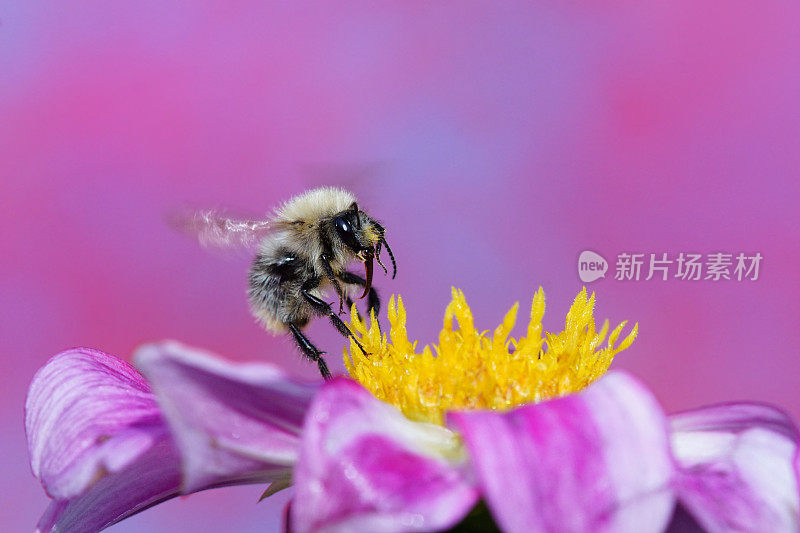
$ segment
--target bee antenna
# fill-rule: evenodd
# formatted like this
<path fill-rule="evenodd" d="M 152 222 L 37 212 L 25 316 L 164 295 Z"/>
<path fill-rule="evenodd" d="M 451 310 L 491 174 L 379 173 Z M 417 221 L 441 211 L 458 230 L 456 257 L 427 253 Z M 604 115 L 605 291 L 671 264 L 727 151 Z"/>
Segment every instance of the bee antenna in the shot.
<path fill-rule="evenodd" d="M 396 262 L 394 256 L 388 243 L 382 235 L 381 237 L 381 241 L 385 247 L 389 255 L 393 268 L 393 272 L 392 279 L 395 279 L 397 271 Z"/>

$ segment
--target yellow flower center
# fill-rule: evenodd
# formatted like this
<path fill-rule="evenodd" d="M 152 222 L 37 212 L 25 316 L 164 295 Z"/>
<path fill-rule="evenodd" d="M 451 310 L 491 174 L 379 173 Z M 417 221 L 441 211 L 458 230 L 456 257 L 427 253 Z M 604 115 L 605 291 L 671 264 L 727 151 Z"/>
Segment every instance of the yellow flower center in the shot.
<path fill-rule="evenodd" d="M 450 410 L 489 409 L 504 410 L 526 403 L 536 402 L 580 391 L 605 373 L 616 354 L 630 346 L 637 334 L 638 325 L 615 347 L 626 321 L 620 324 L 609 334 L 606 346 L 599 348 L 608 333 L 609 321 L 605 320 L 600 331 L 596 331 L 593 313 L 595 294 L 588 297 L 584 287 L 576 298 L 567 314 L 564 330 L 558 333 L 543 332 L 542 323 L 545 307 L 544 293 L 541 286 L 533 298 L 527 334 L 518 340 L 508 337 L 516 321 L 518 303 L 514 304 L 491 335 L 487 331 L 479 332 L 474 327 L 473 316 L 462 291 L 452 288 L 452 299 L 445 311 L 443 328 L 439 335 L 439 344 L 416 351 L 417 341 L 409 342 L 406 327 L 406 312 L 402 297 L 390 297 L 388 315 L 391 327 L 388 337 L 380 331 L 373 313 L 368 327 L 352 307 L 350 327 L 366 350 L 365 356 L 352 340 L 349 350 L 344 350 L 344 361 L 350 375 L 380 399 L 394 405 L 412 420 L 443 424 L 444 414 Z M 453 329 L 453 318 L 458 322 L 458 329 Z"/>

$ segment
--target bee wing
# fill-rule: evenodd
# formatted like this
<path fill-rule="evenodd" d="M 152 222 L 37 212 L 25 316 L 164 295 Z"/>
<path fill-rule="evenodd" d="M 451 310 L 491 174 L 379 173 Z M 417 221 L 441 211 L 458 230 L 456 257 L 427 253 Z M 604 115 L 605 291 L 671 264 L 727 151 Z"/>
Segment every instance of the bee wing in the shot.
<path fill-rule="evenodd" d="M 198 240 L 202 246 L 217 248 L 255 248 L 262 239 L 269 233 L 273 226 L 271 222 L 267 220 L 232 218 L 219 211 L 213 210 L 203 210 L 173 217 L 172 224 L 180 231 Z"/>

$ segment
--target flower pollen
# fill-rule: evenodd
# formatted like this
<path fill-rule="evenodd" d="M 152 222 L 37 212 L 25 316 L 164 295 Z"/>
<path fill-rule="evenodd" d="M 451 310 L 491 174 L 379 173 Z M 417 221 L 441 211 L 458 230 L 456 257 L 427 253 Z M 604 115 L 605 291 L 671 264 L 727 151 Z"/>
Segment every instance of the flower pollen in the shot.
<path fill-rule="evenodd" d="M 525 403 L 533 403 L 581 391 L 607 371 L 615 355 L 630 346 L 637 335 L 638 323 L 617 346 L 617 341 L 626 323 L 622 322 L 609 334 L 606 346 L 598 349 L 608 333 L 609 321 L 605 321 L 600 331 L 596 331 L 593 313 L 595 294 L 588 298 L 585 287 L 576 297 L 567 315 L 564 330 L 559 333 L 543 332 L 542 323 L 545 307 L 544 291 L 540 286 L 533 298 L 526 335 L 518 340 L 509 336 L 516 321 L 518 302 L 507 312 L 501 324 L 492 333 L 476 331 L 473 316 L 462 291 L 453 288 L 451 301 L 446 308 L 438 345 L 426 345 L 419 354 L 416 349 L 417 341 L 409 341 L 406 326 L 406 310 L 401 296 L 390 298 L 387 315 L 391 326 L 389 336 L 382 334 L 373 313 L 368 327 L 352 307 L 350 327 L 368 354 L 363 354 L 351 339 L 350 351 L 344 350 L 344 361 L 349 374 L 380 399 L 394 405 L 412 420 L 443 424 L 446 411 L 481 409 L 506 410 Z M 453 318 L 458 322 L 458 329 L 453 329 Z"/>

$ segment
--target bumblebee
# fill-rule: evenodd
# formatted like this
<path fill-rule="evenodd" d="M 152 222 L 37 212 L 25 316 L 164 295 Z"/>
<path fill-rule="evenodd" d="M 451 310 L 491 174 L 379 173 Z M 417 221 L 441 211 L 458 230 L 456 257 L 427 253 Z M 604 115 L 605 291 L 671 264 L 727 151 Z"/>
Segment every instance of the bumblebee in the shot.
<path fill-rule="evenodd" d="M 197 212 L 185 226 L 205 245 L 224 246 L 238 245 L 256 246 L 258 250 L 249 272 L 247 292 L 252 313 L 265 328 L 274 333 L 290 332 L 302 353 L 317 364 L 323 377 L 330 380 L 331 374 L 321 352 L 301 330 L 315 317 L 327 317 L 340 334 L 353 340 L 360 349 L 365 351 L 341 317 L 346 303 L 349 309 L 352 304 L 351 289 L 361 289 L 360 299 L 367 298 L 367 312 L 379 312 L 380 304 L 378 293 L 372 285 L 374 259 L 388 275 L 388 270 L 380 259 L 384 247 L 392 264 L 392 279 L 396 278 L 397 268 L 395 258 L 386 240 L 384 227 L 359 207 L 353 194 L 340 188 L 326 187 L 308 191 L 287 201 L 268 220 L 235 220 L 211 211 Z M 338 296 L 338 312 L 322 298 L 328 288 L 333 288 Z M 346 269 L 354 260 L 364 264 L 364 277 Z"/>

